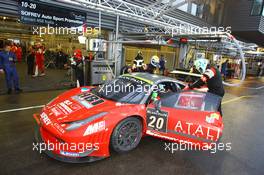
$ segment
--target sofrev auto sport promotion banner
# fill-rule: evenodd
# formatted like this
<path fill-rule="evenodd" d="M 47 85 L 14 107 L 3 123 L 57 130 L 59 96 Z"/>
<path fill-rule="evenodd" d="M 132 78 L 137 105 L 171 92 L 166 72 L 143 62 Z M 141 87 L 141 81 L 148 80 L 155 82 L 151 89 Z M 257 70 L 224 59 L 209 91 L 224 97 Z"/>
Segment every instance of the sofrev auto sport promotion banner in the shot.
<path fill-rule="evenodd" d="M 55 6 L 48 5 L 43 2 L 27 0 L 19 0 L 19 7 L 20 19 L 22 23 L 34 25 L 47 26 L 47 25 L 61 27 L 75 27 L 80 26 L 84 24 L 86 20 L 86 14 L 85 12 L 75 11 L 71 9 L 66 9 Z"/>

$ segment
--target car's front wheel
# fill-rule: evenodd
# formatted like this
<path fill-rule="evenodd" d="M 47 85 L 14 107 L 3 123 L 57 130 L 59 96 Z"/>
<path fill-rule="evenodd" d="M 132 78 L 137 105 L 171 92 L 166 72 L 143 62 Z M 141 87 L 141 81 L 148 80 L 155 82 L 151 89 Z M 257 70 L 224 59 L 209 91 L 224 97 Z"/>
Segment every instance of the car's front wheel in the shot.
<path fill-rule="evenodd" d="M 129 117 L 120 122 L 115 128 L 112 134 L 111 139 L 111 145 L 114 151 L 121 153 L 130 151 L 138 146 L 139 143 L 142 137 L 142 123 L 140 120 L 140 119 L 133 117 Z"/>

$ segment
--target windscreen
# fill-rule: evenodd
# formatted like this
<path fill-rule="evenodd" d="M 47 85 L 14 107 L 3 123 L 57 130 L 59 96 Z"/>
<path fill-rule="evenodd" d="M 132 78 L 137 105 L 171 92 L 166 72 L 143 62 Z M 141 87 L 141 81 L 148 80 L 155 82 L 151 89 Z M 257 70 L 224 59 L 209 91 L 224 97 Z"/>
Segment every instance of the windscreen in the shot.
<path fill-rule="evenodd" d="M 120 78 L 110 81 L 110 82 L 98 87 L 92 91 L 95 94 L 102 98 L 113 101 L 125 103 L 140 104 L 144 97 L 148 94 L 149 90 L 152 86 L 143 81 L 132 77 L 120 77 Z"/>

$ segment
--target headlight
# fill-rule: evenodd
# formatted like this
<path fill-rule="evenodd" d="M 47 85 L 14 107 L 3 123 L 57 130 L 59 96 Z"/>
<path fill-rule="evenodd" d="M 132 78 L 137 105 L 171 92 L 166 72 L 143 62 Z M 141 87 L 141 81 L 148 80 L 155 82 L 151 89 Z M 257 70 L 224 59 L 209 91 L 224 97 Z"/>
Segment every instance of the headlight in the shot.
<path fill-rule="evenodd" d="M 90 122 L 92 122 L 92 121 L 97 119 L 109 113 L 107 112 L 103 112 L 96 114 L 92 116 L 90 116 L 90 117 L 83 120 L 76 121 L 69 123 L 67 123 L 68 125 L 65 129 L 68 131 L 74 130 Z"/>

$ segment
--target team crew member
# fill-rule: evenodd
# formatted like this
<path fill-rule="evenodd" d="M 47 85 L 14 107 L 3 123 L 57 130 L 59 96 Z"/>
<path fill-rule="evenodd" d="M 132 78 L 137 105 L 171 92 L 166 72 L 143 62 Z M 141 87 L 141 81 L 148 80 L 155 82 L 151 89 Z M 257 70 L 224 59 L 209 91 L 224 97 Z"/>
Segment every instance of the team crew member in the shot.
<path fill-rule="evenodd" d="M 18 44 L 17 43 L 17 48 L 15 53 L 17 58 L 17 61 L 20 62 L 22 61 L 22 49 L 20 45 Z"/>
<path fill-rule="evenodd" d="M 160 67 L 159 62 L 160 64 L 160 60 L 158 56 L 154 55 L 155 56 L 152 56 L 150 64 L 147 64 L 145 69 L 146 71 L 147 72 L 153 74 L 157 74 Z"/>
<path fill-rule="evenodd" d="M 40 76 L 45 76 L 45 70 L 44 59 L 45 61 L 44 55 L 45 51 L 43 46 L 38 46 L 37 52 L 35 54 L 36 60 L 36 64 L 35 73 L 34 77 L 38 76 L 38 75 L 40 71 Z"/>
<path fill-rule="evenodd" d="M 205 59 L 199 59 L 195 61 L 194 64 L 196 68 L 202 75 L 202 77 L 198 80 L 192 84 L 188 85 L 185 89 L 188 89 L 199 88 L 204 85 L 207 84 L 208 90 L 210 93 L 223 97 L 225 93 L 223 85 L 222 78 L 220 71 L 216 68 L 212 66 L 208 65 L 209 61 Z M 220 101 L 219 109 L 218 110 L 222 117 L 221 103 Z"/>
<path fill-rule="evenodd" d="M 144 64 L 144 62 L 142 59 L 142 63 L 140 59 L 139 60 L 135 60 L 133 65 L 132 67 L 128 66 L 123 67 L 121 71 L 121 74 L 127 73 L 138 72 L 147 72 L 153 74 L 157 74 L 159 70 L 160 66 L 160 60 L 158 56 L 155 55 L 151 57 L 151 60 L 149 64 Z M 143 64 L 138 64 L 136 67 L 136 63 L 141 63 Z"/>
<path fill-rule="evenodd" d="M 166 69 L 165 65 L 167 61 L 166 60 L 163 54 L 162 54 L 160 58 L 160 63 L 159 61 L 160 68 L 159 69 L 162 75 L 165 75 L 165 69 Z"/>
<path fill-rule="evenodd" d="M 16 68 L 15 63 L 17 60 L 15 54 L 16 53 L 11 52 L 11 46 L 9 43 L 5 43 L 4 50 L 0 52 L 0 73 L 5 73 L 6 83 L 8 91 L 8 95 L 12 93 L 13 86 L 15 90 L 18 93 L 22 91 L 19 87 L 19 80 Z"/>
<path fill-rule="evenodd" d="M 33 47 L 32 46 L 29 48 L 29 52 L 27 58 L 28 71 L 28 75 L 34 76 L 34 70 L 35 56 L 35 52 Z"/>
<path fill-rule="evenodd" d="M 75 75 L 77 80 L 77 87 L 79 82 L 79 86 L 84 86 L 84 75 L 83 64 L 83 60 L 82 51 L 80 49 L 76 49 L 74 52 L 73 58 L 71 60 L 72 67 L 75 71 Z"/>
<path fill-rule="evenodd" d="M 133 62 L 133 67 L 132 65 L 133 72 L 144 72 L 144 64 L 145 66 L 144 62 L 144 59 L 142 55 L 142 52 L 140 51 L 138 51 L 138 53 Z"/>

